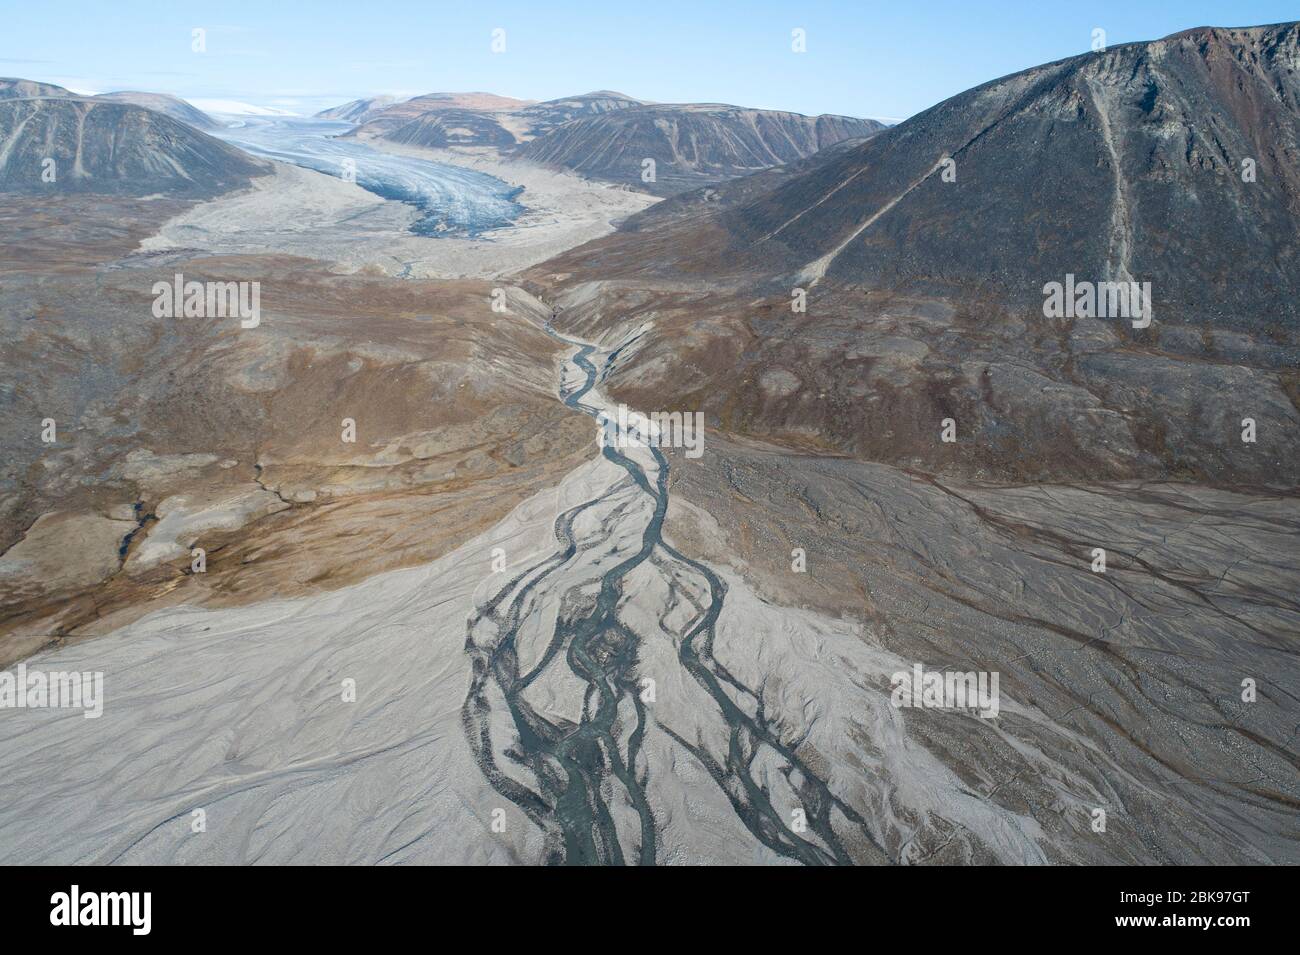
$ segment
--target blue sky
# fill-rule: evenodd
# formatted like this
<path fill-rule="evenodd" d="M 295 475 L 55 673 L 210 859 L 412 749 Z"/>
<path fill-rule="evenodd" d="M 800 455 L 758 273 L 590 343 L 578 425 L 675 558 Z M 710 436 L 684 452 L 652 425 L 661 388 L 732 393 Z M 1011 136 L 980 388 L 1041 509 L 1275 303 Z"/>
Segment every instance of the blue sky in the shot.
<path fill-rule="evenodd" d="M 1033 65 L 1088 51 L 1093 28 L 1104 28 L 1109 44 L 1151 39 L 1197 25 L 1241 26 L 1295 19 L 1296 1 L 1062 2 L 1055 0 L 988 2 L 729 2 L 658 0 L 603 2 L 478 3 L 234 0 L 211 3 L 67 0 L 56 5 L 0 0 L 0 74 L 43 80 L 91 92 L 130 88 L 169 92 L 193 99 L 231 99 L 306 113 L 367 94 L 481 90 L 537 100 L 605 88 L 656 101 L 714 101 L 803 112 L 903 118 L 976 84 Z M 807 53 L 791 53 L 791 31 L 798 26 L 807 32 Z M 191 30 L 206 29 L 206 53 L 191 50 Z M 505 53 L 491 52 L 491 31 L 505 30 Z"/>

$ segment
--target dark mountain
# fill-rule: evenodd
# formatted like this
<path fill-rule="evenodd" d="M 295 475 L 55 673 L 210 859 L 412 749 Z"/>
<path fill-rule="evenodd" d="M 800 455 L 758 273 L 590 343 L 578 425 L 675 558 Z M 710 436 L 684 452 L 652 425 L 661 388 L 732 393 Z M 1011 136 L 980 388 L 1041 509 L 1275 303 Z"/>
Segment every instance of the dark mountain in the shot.
<path fill-rule="evenodd" d="M 885 127 L 876 121 L 829 115 L 810 117 L 799 114 L 712 104 L 650 104 L 613 91 L 603 90 L 534 104 L 486 93 L 432 93 L 399 103 L 361 99 L 317 114 L 322 118 L 341 119 L 359 124 L 344 135 L 364 139 L 381 138 L 404 144 L 438 148 L 487 145 L 529 160 L 570 169 L 591 177 L 633 185 L 666 196 L 799 160 L 830 146 L 873 135 Z M 642 181 L 643 161 L 655 159 L 655 182 Z"/>
<path fill-rule="evenodd" d="M 49 97 L 60 98 L 91 99 L 130 104 L 163 113 L 198 129 L 207 130 L 219 128 L 220 124 L 184 100 L 172 95 L 139 91 L 118 91 L 101 94 L 91 97 L 83 97 L 60 86 L 17 78 L 0 78 L 0 100 Z"/>
<path fill-rule="evenodd" d="M 162 113 L 197 129 L 208 130 L 220 128 L 220 124 L 205 113 L 184 100 L 172 95 L 137 91 L 119 91 L 97 95 L 93 99 L 131 104 Z"/>
<path fill-rule="evenodd" d="M 359 99 L 328 109 L 318 112 L 314 117 L 322 119 L 359 123 L 363 123 L 399 101 L 395 97 L 383 95 L 374 97 Z"/>
<path fill-rule="evenodd" d="M 17 78 L 0 78 L 0 99 L 43 97 L 73 97 L 77 95 L 60 86 Z"/>
<path fill-rule="evenodd" d="M 363 124 L 348 134 L 364 138 L 379 137 L 402 143 L 439 148 L 447 146 L 492 146 L 504 149 L 529 141 L 575 118 L 592 116 L 643 104 L 622 94 L 605 90 L 579 96 L 531 104 L 489 94 L 432 94 L 390 107 L 372 108 L 359 113 L 352 121 Z"/>
<path fill-rule="evenodd" d="M 0 191 L 33 194 L 77 192 L 129 196 L 163 195 L 188 198 L 203 198 L 246 185 L 250 178 L 267 173 L 271 165 L 158 112 L 128 104 L 107 102 L 97 99 L 37 98 L 0 100 L 0 183 Z M 44 181 L 42 174 L 49 165 L 46 160 L 53 159 L 54 182 Z"/>
<path fill-rule="evenodd" d="M 1154 307 L 1167 315 L 1198 311 L 1244 327 L 1300 312 L 1300 26 L 1288 24 L 1260 28 L 1191 30 L 1156 42 L 1127 44 L 1024 71 L 965 92 L 852 149 L 762 189 L 739 182 L 720 187 L 716 216 L 689 224 L 666 208 L 645 214 L 685 232 L 662 236 L 664 250 L 679 249 L 686 267 L 707 271 L 759 270 L 792 285 L 825 282 L 929 293 L 981 289 L 1017 303 L 1042 302 L 1042 286 L 1070 274 L 1093 281 L 1124 278 L 1151 282 Z M 955 181 L 944 181 L 944 158 L 954 160 Z M 633 220 L 627 228 L 645 232 L 645 223 Z"/>
<path fill-rule="evenodd" d="M 599 115 L 646 104 L 641 101 L 613 91 L 602 90 L 576 96 L 541 102 L 524 108 L 518 112 L 528 121 L 528 135 L 534 137 L 541 135 L 562 124 L 576 119 Z"/>
<path fill-rule="evenodd" d="M 806 160 L 675 197 L 629 219 L 618 233 L 558 256 L 531 272 L 544 294 L 565 307 L 561 326 L 594 340 L 617 341 L 653 324 L 605 383 L 611 396 L 632 406 L 699 409 L 721 430 L 918 469 L 999 480 L 1082 479 L 1185 479 L 1296 486 L 1300 471 L 1300 24 L 1236 29 L 1204 28 L 1047 64 L 972 89 L 862 143 L 828 150 Z M 1048 317 L 1043 286 L 1072 274 L 1078 282 L 1150 281 L 1153 316 L 1145 328 L 1122 315 Z M 953 440 L 941 441 L 941 423 L 952 419 Z"/>
<path fill-rule="evenodd" d="M 404 116 L 414 116 L 432 109 L 468 109 L 492 112 L 502 112 L 522 109 L 532 104 L 532 100 L 526 100 L 480 91 L 440 92 L 425 94 L 403 101 L 385 109 L 384 112 Z"/>
<path fill-rule="evenodd" d="M 625 108 L 567 122 L 534 139 L 520 150 L 520 156 L 538 162 L 565 167 L 592 177 L 631 184 L 662 195 L 671 195 L 708 183 L 714 183 L 803 158 L 840 141 L 876 133 L 884 127 L 877 121 L 830 115 L 811 117 L 799 114 L 712 104 L 651 104 Z M 655 160 L 655 182 L 644 182 L 642 175 L 645 159 Z"/>
<path fill-rule="evenodd" d="M 461 109 L 431 110 L 385 134 L 383 138 L 394 142 L 436 148 L 455 146 L 490 146 L 508 149 L 516 144 L 515 136 L 490 113 Z"/>
<path fill-rule="evenodd" d="M 353 110 L 355 115 L 348 117 L 341 114 L 328 116 L 333 110 L 317 115 L 327 118 L 341 118 L 360 124 L 344 135 L 364 139 L 387 135 L 394 132 L 402 126 L 431 112 L 451 110 L 480 112 L 498 117 L 512 115 L 532 102 L 483 92 L 441 92 L 422 95 L 406 100 L 385 105 L 377 103 L 371 108 L 360 111 Z M 335 110 L 344 110 L 358 104 L 346 104 Z"/>
<path fill-rule="evenodd" d="M 660 234 L 667 234 L 672 223 L 689 223 L 701 221 L 702 216 L 715 216 L 725 209 L 738 207 L 767 195 L 780 185 L 814 170 L 867 141 L 871 136 L 859 136 L 826 147 L 810 156 L 719 184 L 684 192 L 651 206 L 626 220 L 621 229 L 622 234 L 643 233 L 648 241 L 654 242 Z"/>
<path fill-rule="evenodd" d="M 394 125 L 399 119 L 404 119 L 406 110 L 369 112 L 365 114 L 371 121 L 362 131 L 363 135 L 377 132 L 385 139 L 401 143 L 438 148 L 450 146 L 490 146 L 506 149 L 546 133 L 558 126 L 576 118 L 594 116 L 644 104 L 621 94 L 608 91 L 600 91 L 582 95 L 523 106 L 513 105 L 503 109 L 494 99 L 481 99 L 489 94 L 433 94 L 415 101 L 424 111 L 408 122 Z M 453 97 L 466 106 L 451 107 L 445 104 Z"/>

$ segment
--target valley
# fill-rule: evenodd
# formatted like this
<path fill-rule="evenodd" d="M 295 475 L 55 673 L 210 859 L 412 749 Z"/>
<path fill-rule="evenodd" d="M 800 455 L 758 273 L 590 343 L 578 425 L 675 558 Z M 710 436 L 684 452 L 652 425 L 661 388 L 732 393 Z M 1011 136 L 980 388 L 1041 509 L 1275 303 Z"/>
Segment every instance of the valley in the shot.
<path fill-rule="evenodd" d="M 178 97 L 136 91 L 90 95 L 36 80 L 0 80 L 0 607 L 0 667 L 102 677 L 97 719 L 70 708 L 0 706 L 0 861 L 7 864 L 1300 865 L 1300 655 L 1300 336 L 1294 291 L 1300 217 L 1300 25 L 1246 28 L 1198 28 L 1035 66 L 957 94 L 901 123 L 707 103 L 655 103 L 608 90 L 538 101 L 484 92 L 365 96 L 310 116 L 202 111 Z M 1145 290 L 1144 317 L 1075 309 L 1074 289 L 1116 281 Z M 212 296 L 236 288 L 258 316 L 184 314 L 185 282 Z M 921 693 L 921 674 L 965 676 L 995 696 L 974 707 Z M 631 411 L 657 423 L 610 442 Z M 668 441 L 672 415 L 704 428 Z"/>

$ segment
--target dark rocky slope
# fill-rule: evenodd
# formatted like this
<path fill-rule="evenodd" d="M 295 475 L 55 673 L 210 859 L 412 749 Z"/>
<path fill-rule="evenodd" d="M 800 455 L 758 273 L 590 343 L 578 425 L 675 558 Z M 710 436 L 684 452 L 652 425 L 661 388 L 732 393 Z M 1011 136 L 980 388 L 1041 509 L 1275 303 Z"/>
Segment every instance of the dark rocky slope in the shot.
<path fill-rule="evenodd" d="M 644 254 L 645 222 L 629 221 L 644 269 L 762 273 L 788 284 L 830 283 L 924 294 L 981 291 L 1003 300 L 1042 305 L 1042 285 L 1071 273 L 1093 282 L 1124 278 L 1151 282 L 1155 310 L 1173 319 L 1196 313 L 1235 327 L 1262 328 L 1281 320 L 1294 326 L 1300 309 L 1300 28 L 1293 23 L 1266 27 L 1192 30 L 1154 42 L 1129 44 L 1037 67 L 965 92 L 822 164 L 758 190 L 742 182 L 719 188 L 718 215 L 686 223 L 669 208 L 646 212 L 649 222 L 675 220 L 678 231 L 662 234 L 657 256 Z M 618 241 L 595 253 L 617 268 Z M 955 181 L 943 180 L 944 158 L 954 160 Z M 1243 182 L 1243 171 L 1252 164 L 1255 180 Z M 684 203 L 711 212 L 691 196 Z M 729 190 L 746 194 L 731 202 Z"/>
<path fill-rule="evenodd" d="M 181 198 L 204 198 L 247 185 L 250 178 L 268 173 L 271 165 L 158 112 L 127 104 L 104 102 L 97 99 L 39 98 L 0 100 L 0 191 L 25 194 L 88 193 L 134 196 L 164 195 Z M 52 158 L 55 178 L 51 183 L 41 176 Z"/>
<path fill-rule="evenodd" d="M 397 98 L 391 96 L 384 95 L 373 97 L 358 99 L 318 112 L 314 117 L 321 119 L 358 123 L 362 123 L 398 102 Z"/>
<path fill-rule="evenodd" d="M 1291 486 L 1300 483 L 1300 261 L 1300 73 L 1300 26 L 1286 25 L 1239 29 L 1202 29 L 1041 66 L 970 90 L 866 142 L 672 199 L 627 221 L 621 232 L 560 256 L 532 272 L 540 287 L 569 307 L 562 323 L 589 336 L 620 336 L 648 321 L 654 325 L 608 382 L 612 393 L 629 404 L 705 411 L 722 430 L 914 468 L 1007 480 L 1155 477 Z M 1144 330 L 1121 318 L 1046 318 L 1042 286 L 1070 273 L 1081 279 L 1151 281 L 1154 319 Z M 956 160 L 956 181 L 943 181 L 939 160 Z M 1243 181 L 1241 159 L 1255 159 L 1255 182 Z M 941 422 L 955 421 L 956 441 L 941 442 Z M 807 292 L 806 311 L 791 310 L 796 288 Z M 1254 422 L 1256 441 L 1242 441 L 1245 418 Z"/>
<path fill-rule="evenodd" d="M 593 177 L 635 185 L 664 196 L 801 159 L 845 139 L 869 135 L 884 127 L 874 120 L 828 115 L 810 117 L 799 114 L 711 104 L 657 104 L 633 107 L 566 122 L 522 147 L 519 155 L 538 162 L 562 166 Z M 647 182 L 641 177 L 646 159 L 655 161 L 655 181 Z"/>
<path fill-rule="evenodd" d="M 534 104 L 518 111 L 528 121 L 527 137 L 535 137 L 541 135 L 564 123 L 577 119 L 595 116 L 644 105 L 644 102 L 614 91 L 602 90 L 576 96 L 552 100 Z"/>
<path fill-rule="evenodd" d="M 14 99 L 40 97 L 72 97 L 76 95 L 64 88 L 56 85 L 18 78 L 0 78 L 0 99 Z"/>
<path fill-rule="evenodd" d="M 341 119 L 360 124 L 344 135 L 364 139 L 380 138 L 399 143 L 424 147 L 487 146 L 526 159 L 663 195 L 673 195 L 698 186 L 728 180 L 806 158 L 828 147 L 873 135 L 884 128 L 878 121 L 831 115 L 815 116 L 714 104 L 650 104 L 613 91 L 603 90 L 532 104 L 484 93 L 432 94 L 397 103 L 361 99 L 317 114 L 322 118 Z M 655 160 L 655 180 L 646 182 L 642 175 L 645 159 Z"/>
<path fill-rule="evenodd" d="M 345 136 L 366 139 L 386 136 L 415 120 L 433 113 L 450 110 L 484 113 L 499 121 L 528 106 L 530 102 L 483 92 L 441 92 L 422 95 L 398 102 L 383 103 L 383 97 L 372 100 L 361 100 L 317 114 L 321 118 L 343 119 L 359 124 L 356 128 L 347 132 Z"/>
<path fill-rule="evenodd" d="M 117 91 L 98 95 L 94 99 L 130 104 L 162 113 L 172 118 L 201 130 L 211 130 L 220 128 L 220 124 L 214 119 L 181 98 L 167 94 L 136 91 Z"/>
<path fill-rule="evenodd" d="M 449 109 L 430 111 L 386 133 L 383 138 L 393 142 L 435 148 L 444 148 L 452 146 L 489 146 L 508 149 L 516 144 L 515 136 L 490 114 L 471 110 Z"/>

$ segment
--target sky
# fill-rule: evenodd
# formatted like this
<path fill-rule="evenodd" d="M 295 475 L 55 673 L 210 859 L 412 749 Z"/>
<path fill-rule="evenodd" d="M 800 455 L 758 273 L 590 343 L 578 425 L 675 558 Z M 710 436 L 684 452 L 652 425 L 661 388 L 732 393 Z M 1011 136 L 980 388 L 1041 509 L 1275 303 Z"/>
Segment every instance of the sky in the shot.
<path fill-rule="evenodd" d="M 793 3 L 717 0 L 623 0 L 588 3 L 551 0 L 516 3 L 355 0 L 223 0 L 217 3 L 139 0 L 69 0 L 53 5 L 20 0 L 0 0 L 0 74 L 56 83 L 84 93 L 140 88 L 200 100 L 231 100 L 306 114 L 362 96 L 473 90 L 541 100 L 606 88 L 658 102 L 722 102 L 772 109 L 903 119 L 965 89 L 1021 69 L 1088 51 L 1099 27 L 1109 45 L 1153 39 L 1191 27 L 1259 25 L 1297 18 L 1296 0 L 1179 0 L 980 2 L 849 0 Z M 805 30 L 806 52 L 792 51 L 792 30 Z M 204 51 L 193 50 L 195 29 L 203 29 Z M 505 46 L 492 51 L 495 30 Z"/>

